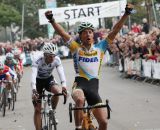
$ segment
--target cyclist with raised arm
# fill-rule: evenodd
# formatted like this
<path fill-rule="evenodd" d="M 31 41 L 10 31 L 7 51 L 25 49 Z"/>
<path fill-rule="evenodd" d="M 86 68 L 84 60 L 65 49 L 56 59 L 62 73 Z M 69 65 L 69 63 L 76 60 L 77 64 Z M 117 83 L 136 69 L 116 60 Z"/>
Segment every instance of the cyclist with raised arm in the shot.
<path fill-rule="evenodd" d="M 99 72 L 103 56 L 108 46 L 108 44 L 111 44 L 115 37 L 122 27 L 125 21 L 131 13 L 133 7 L 131 4 L 127 4 L 125 9 L 125 13 L 124 14 L 119 21 L 113 28 L 112 30 L 105 39 L 96 44 L 93 43 L 95 43 L 94 38 L 94 28 L 92 24 L 87 22 L 83 22 L 79 25 L 78 30 L 79 35 L 81 42 L 81 44 L 77 43 L 68 33 L 66 33 L 64 29 L 57 23 L 53 17 L 52 11 L 48 11 L 44 13 L 46 17 L 52 25 L 55 30 L 67 43 L 73 56 L 75 70 L 76 74 L 75 81 L 73 86 L 72 97 L 75 102 L 76 107 L 83 107 L 86 98 L 88 105 L 95 105 L 102 102 L 101 98 L 98 92 L 99 86 Z M 107 130 L 107 110 L 98 108 L 93 111 L 93 113 L 99 125 L 99 129 L 97 130 Z M 81 130 L 82 116 L 82 111 L 78 110 L 80 111 L 75 111 L 75 124 L 76 130 Z"/>
<path fill-rule="evenodd" d="M 44 55 L 43 55 L 36 59 L 36 57 L 34 60 L 32 64 L 32 77 L 31 81 L 32 91 L 32 96 L 34 107 L 34 122 L 36 130 L 40 130 L 42 129 L 41 122 L 41 102 L 38 102 L 37 99 L 41 99 L 43 97 L 41 96 L 43 89 L 44 89 L 55 94 L 60 93 L 62 92 L 66 97 L 67 95 L 66 80 L 62 64 L 60 59 L 57 55 L 57 53 L 58 49 L 56 45 L 52 43 L 45 43 L 43 47 L 43 51 Z M 61 83 L 62 89 L 59 87 L 55 79 L 52 74 L 52 72 L 55 68 L 56 69 L 60 79 Z M 55 109 L 58 103 L 59 98 L 58 97 L 54 97 L 53 99 L 52 97 L 52 108 Z"/>

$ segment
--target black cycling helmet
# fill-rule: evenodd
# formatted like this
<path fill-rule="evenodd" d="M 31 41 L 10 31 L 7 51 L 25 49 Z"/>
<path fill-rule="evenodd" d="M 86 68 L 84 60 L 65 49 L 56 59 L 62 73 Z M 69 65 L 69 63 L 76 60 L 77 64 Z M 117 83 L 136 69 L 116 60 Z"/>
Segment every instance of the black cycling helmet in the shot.
<path fill-rule="evenodd" d="M 87 29 L 91 29 L 94 30 L 94 28 L 93 24 L 92 24 L 88 22 L 82 22 L 78 27 L 78 33 L 80 34 L 83 30 Z"/>

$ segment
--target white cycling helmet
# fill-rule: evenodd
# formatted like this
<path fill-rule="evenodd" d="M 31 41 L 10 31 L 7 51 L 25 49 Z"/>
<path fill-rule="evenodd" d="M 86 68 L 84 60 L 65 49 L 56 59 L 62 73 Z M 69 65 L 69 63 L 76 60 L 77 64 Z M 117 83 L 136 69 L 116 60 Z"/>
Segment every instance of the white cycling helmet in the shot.
<path fill-rule="evenodd" d="M 1 60 L 0 63 L 0 69 L 4 69 L 4 64 Z"/>
<path fill-rule="evenodd" d="M 58 51 L 58 49 L 56 45 L 52 43 L 45 43 L 42 50 L 43 50 L 43 53 L 54 55 L 57 55 Z"/>
<path fill-rule="evenodd" d="M 78 33 L 80 33 L 85 29 L 90 29 L 94 30 L 94 28 L 93 24 L 92 24 L 88 22 L 82 22 L 78 27 Z"/>
<path fill-rule="evenodd" d="M 12 53 L 8 52 L 6 55 L 6 59 L 13 59 L 14 55 Z"/>

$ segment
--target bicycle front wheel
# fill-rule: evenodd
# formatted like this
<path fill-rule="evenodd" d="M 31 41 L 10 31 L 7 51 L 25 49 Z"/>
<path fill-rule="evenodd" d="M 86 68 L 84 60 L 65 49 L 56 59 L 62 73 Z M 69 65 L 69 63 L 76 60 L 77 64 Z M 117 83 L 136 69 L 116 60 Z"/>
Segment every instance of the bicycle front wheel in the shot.
<path fill-rule="evenodd" d="M 55 130 L 57 130 L 57 123 L 55 117 L 54 112 L 55 111 L 51 110 L 49 112 L 49 130 L 54 130 L 52 129 L 53 127 L 54 129 Z"/>
<path fill-rule="evenodd" d="M 49 130 L 48 127 L 48 116 L 44 109 L 41 111 L 41 118 L 42 130 Z"/>
<path fill-rule="evenodd" d="M 6 108 L 7 100 L 6 88 L 4 88 L 2 94 L 2 99 L 1 106 L 2 116 L 4 117 L 6 112 Z"/>

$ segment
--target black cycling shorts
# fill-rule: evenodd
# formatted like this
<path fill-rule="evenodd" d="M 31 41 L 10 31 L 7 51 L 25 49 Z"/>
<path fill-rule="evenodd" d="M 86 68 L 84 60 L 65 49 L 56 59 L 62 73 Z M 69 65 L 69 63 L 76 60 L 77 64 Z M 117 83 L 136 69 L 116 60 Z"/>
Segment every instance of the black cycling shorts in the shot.
<path fill-rule="evenodd" d="M 88 104 L 89 105 L 96 105 L 97 103 L 101 103 L 102 101 L 101 97 L 100 97 L 98 92 L 99 86 L 99 80 L 95 78 L 94 78 L 90 80 L 88 80 L 82 77 L 77 77 L 76 76 L 75 81 L 77 84 L 78 85 L 74 88 L 72 89 L 82 89 L 83 91 Z"/>
<path fill-rule="evenodd" d="M 53 85 L 57 85 L 57 84 L 53 76 L 48 77 L 50 78 L 44 79 L 36 78 L 36 88 L 39 95 L 43 94 L 42 93 L 43 89 L 47 90 L 47 91 L 51 92 L 51 88 Z M 41 100 L 41 96 L 39 97 Z"/>

